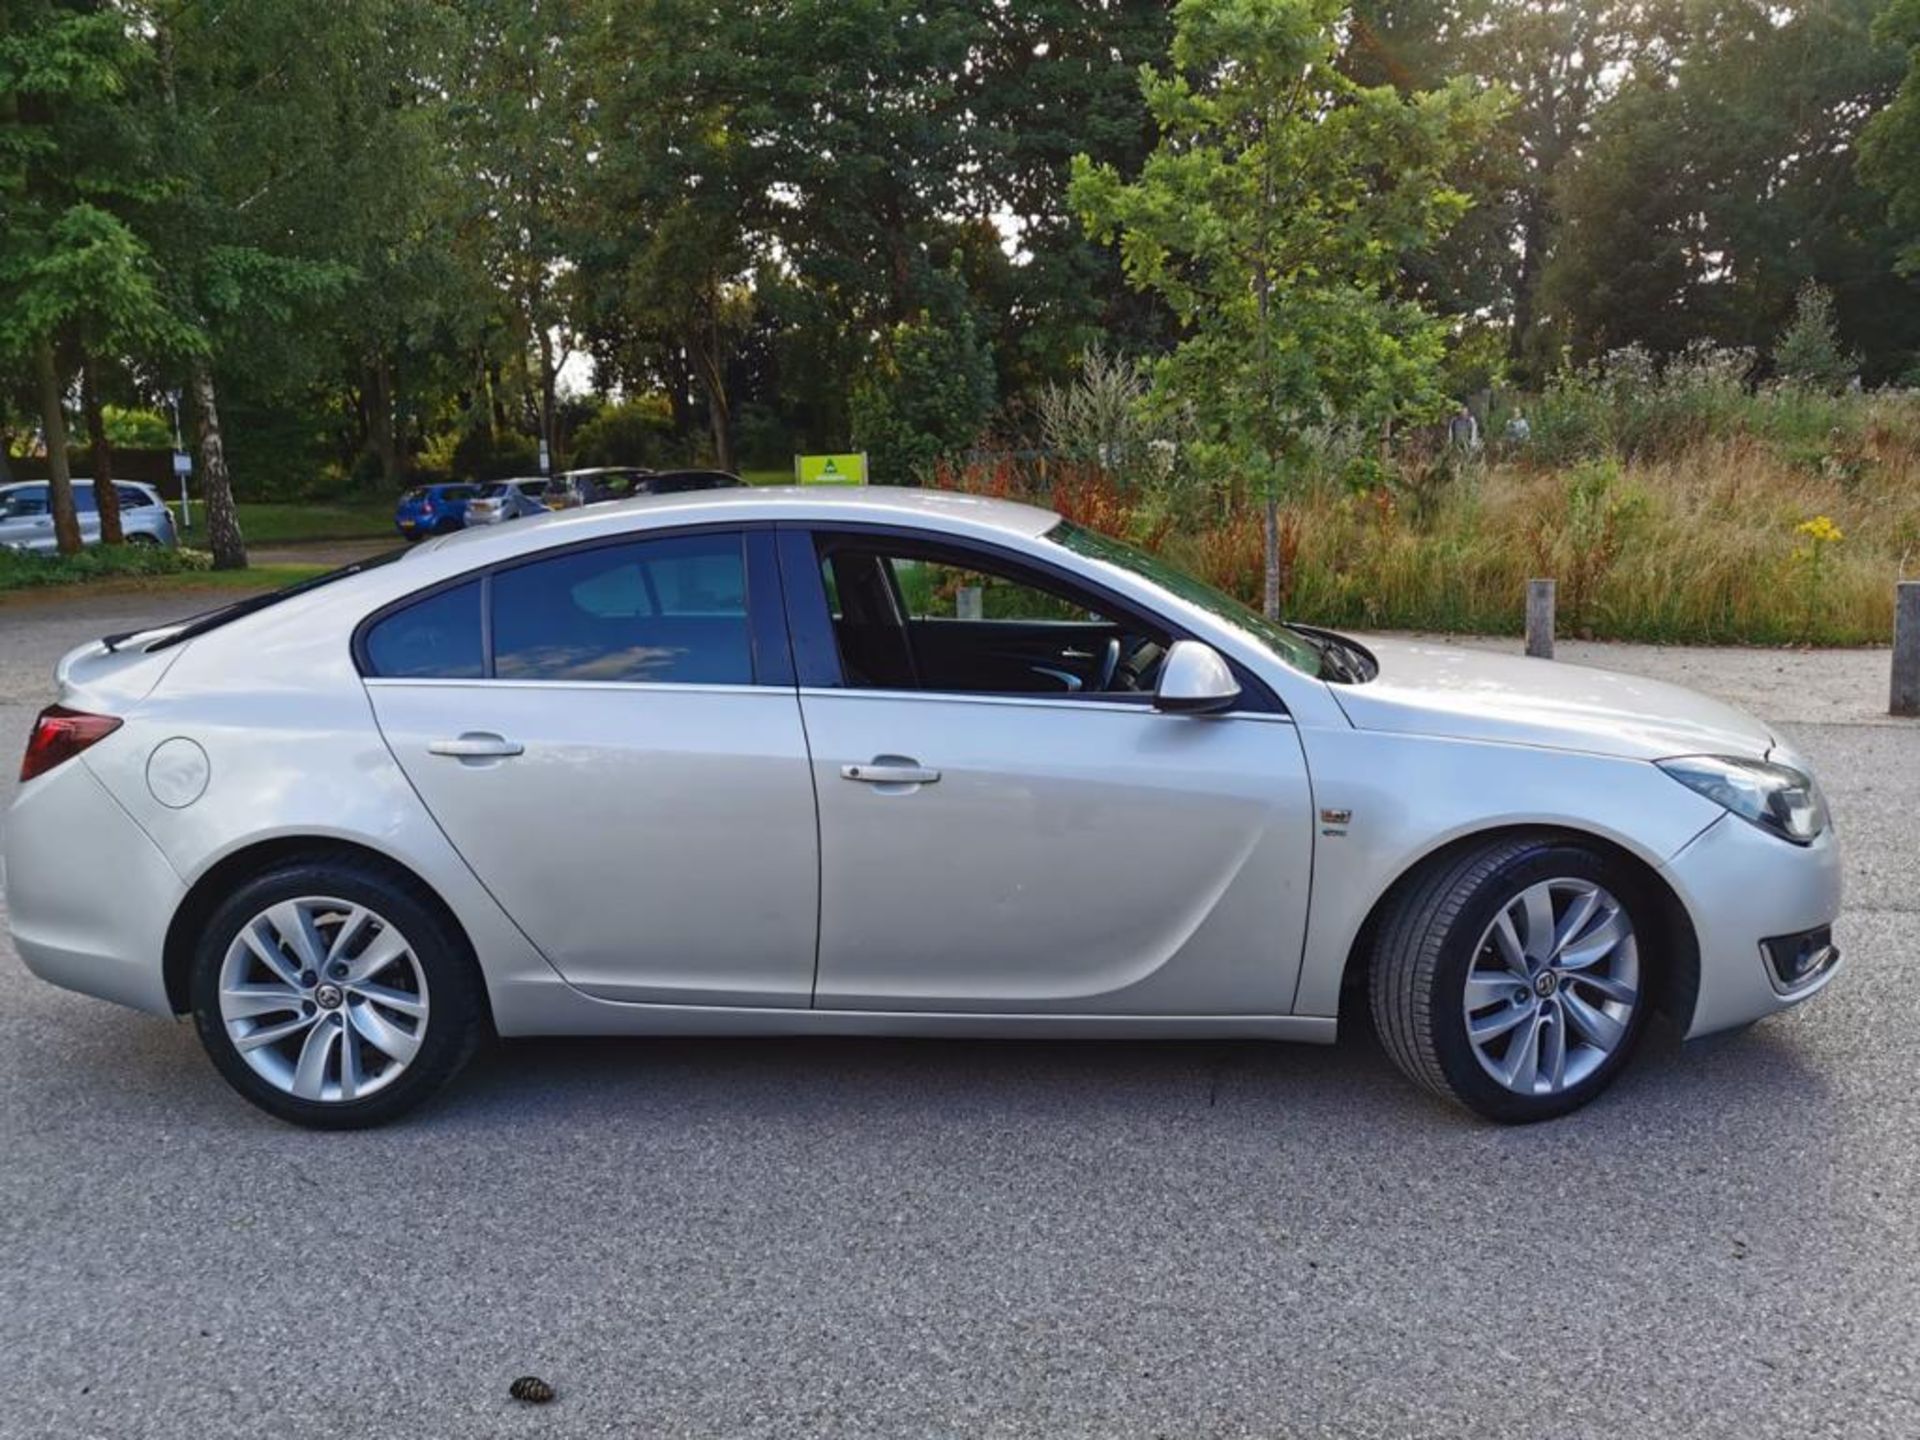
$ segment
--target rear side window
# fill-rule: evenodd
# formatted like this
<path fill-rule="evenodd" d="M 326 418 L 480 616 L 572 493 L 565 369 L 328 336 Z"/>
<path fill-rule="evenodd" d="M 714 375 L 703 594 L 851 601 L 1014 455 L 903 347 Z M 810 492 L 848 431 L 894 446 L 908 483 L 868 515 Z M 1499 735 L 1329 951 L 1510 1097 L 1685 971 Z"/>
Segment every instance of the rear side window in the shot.
<path fill-rule="evenodd" d="M 738 533 L 663 538 L 579 551 L 497 572 L 491 581 L 494 674 L 501 679 L 657 683 L 752 684 L 753 674 L 743 543 Z"/>
<path fill-rule="evenodd" d="M 478 679 L 485 673 L 481 618 L 481 583 L 477 580 L 434 594 L 385 616 L 366 632 L 365 647 L 372 674 L 384 677 Z"/>

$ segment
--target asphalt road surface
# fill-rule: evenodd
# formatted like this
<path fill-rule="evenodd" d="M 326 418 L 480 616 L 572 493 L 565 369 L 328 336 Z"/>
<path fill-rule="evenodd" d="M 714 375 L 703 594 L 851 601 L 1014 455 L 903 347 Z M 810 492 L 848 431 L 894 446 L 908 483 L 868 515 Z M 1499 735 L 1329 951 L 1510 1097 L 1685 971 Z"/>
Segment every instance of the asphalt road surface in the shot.
<path fill-rule="evenodd" d="M 1849 850 L 1848 971 L 1814 1004 L 1737 1036 L 1683 1048 L 1661 1030 L 1611 1095 L 1573 1118 L 1527 1130 L 1494 1129 L 1428 1100 L 1402 1081 L 1359 1027 L 1331 1050 L 1277 1045 L 828 1041 L 513 1043 L 484 1056 L 441 1101 L 385 1132 L 320 1136 L 280 1126 L 226 1091 L 185 1026 L 136 1015 L 34 982 L 0 938 L 0 1436 L 1514 1436 L 1907 1436 L 1920 1425 L 1920 727 L 1884 721 L 1886 652 L 1776 653 L 1568 647 L 1568 654 L 1688 680 L 1781 721 L 1820 767 Z M 151 616 L 151 599 L 0 606 L 0 750 L 15 753 L 63 647 Z M 513 1377 L 545 1376 L 560 1398 L 536 1409 L 507 1398 Z"/>

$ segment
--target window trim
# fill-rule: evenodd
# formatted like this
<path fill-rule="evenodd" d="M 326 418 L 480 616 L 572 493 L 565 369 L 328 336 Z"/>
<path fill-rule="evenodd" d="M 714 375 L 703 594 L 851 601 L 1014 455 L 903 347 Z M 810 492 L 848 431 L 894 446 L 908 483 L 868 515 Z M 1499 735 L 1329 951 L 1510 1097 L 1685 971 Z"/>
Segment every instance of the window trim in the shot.
<path fill-rule="evenodd" d="M 1040 695 L 1026 692 L 913 689 L 873 689 L 846 684 L 821 572 L 822 542 L 835 538 L 890 540 L 935 551 L 954 551 L 983 558 L 990 568 L 1043 588 L 1064 588 L 1095 598 L 1100 612 L 1168 634 L 1170 642 L 1188 638 L 1212 644 L 1184 625 L 1058 563 L 973 538 L 906 525 L 870 522 L 834 523 L 800 520 L 774 522 L 779 539 L 780 574 L 797 680 L 802 691 L 843 691 L 849 695 L 1038 701 L 1051 705 L 1151 706 L 1151 692 L 1138 692 L 1139 699 L 1117 699 L 1112 692 L 1068 692 Z M 1267 683 L 1234 656 L 1221 652 L 1241 686 L 1241 699 L 1227 714 L 1288 714 L 1285 706 Z"/>
<path fill-rule="evenodd" d="M 350 641 L 350 654 L 363 683 L 408 684 L 619 687 L 632 689 L 689 688 L 690 682 L 658 681 L 595 681 L 567 678 L 516 677 L 503 681 L 496 675 L 492 623 L 492 581 L 502 572 L 595 550 L 712 534 L 733 535 L 740 540 L 752 680 L 745 683 L 701 682 L 691 688 L 734 690 L 794 686 L 793 662 L 781 610 L 779 572 L 774 558 L 772 526 L 767 521 L 732 521 L 640 529 L 589 538 L 504 558 L 413 590 L 374 609 L 356 623 Z M 480 678 L 382 675 L 373 664 L 366 639 L 375 627 L 397 612 L 477 581 L 480 585 L 482 672 Z"/>

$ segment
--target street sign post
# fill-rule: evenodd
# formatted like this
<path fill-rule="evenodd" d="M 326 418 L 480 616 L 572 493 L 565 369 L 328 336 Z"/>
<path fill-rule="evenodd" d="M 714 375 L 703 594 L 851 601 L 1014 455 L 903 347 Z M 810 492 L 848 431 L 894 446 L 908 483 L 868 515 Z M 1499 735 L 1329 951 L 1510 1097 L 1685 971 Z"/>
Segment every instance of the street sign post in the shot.
<path fill-rule="evenodd" d="M 798 455 L 795 462 L 797 482 L 802 485 L 864 485 L 868 483 L 868 467 L 866 454 L 861 452 L 823 455 Z"/>
<path fill-rule="evenodd" d="M 188 530 L 192 528 L 191 510 L 188 483 L 192 468 L 191 458 L 184 450 L 176 449 L 172 456 L 172 471 L 178 481 L 182 514 L 182 528 Z"/>

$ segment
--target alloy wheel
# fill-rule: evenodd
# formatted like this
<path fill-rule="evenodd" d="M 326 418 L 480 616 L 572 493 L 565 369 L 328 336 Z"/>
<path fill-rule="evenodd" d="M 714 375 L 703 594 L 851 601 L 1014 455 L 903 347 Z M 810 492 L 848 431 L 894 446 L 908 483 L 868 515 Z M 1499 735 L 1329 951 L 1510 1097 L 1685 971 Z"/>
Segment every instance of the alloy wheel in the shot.
<path fill-rule="evenodd" d="M 1499 1084 L 1518 1095 L 1557 1095 L 1589 1077 L 1625 1044 L 1642 993 L 1637 945 L 1630 914 L 1616 897 L 1592 881 L 1569 877 L 1534 882 L 1505 904 L 1480 938 L 1466 976 L 1463 1011 L 1469 1041 L 1479 1065 Z"/>
<path fill-rule="evenodd" d="M 363 1099 L 392 1084 L 419 1052 L 429 1020 L 429 994 L 424 970 L 404 934 L 368 907 L 328 897 L 304 897 L 275 903 L 242 926 L 226 952 L 219 976 L 218 1005 L 229 1040 L 251 1069 L 277 1089 L 304 1102 L 341 1103 Z"/>

